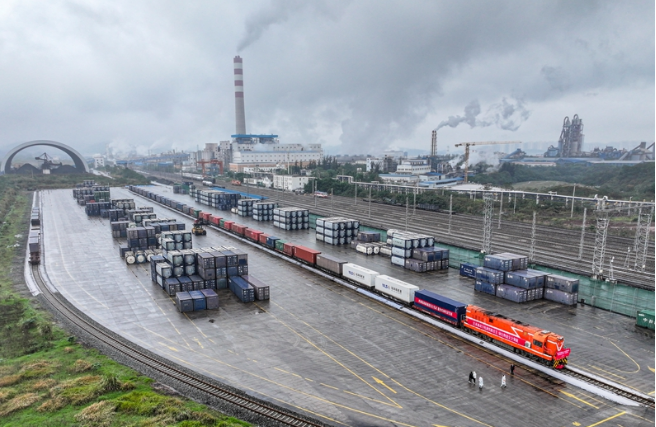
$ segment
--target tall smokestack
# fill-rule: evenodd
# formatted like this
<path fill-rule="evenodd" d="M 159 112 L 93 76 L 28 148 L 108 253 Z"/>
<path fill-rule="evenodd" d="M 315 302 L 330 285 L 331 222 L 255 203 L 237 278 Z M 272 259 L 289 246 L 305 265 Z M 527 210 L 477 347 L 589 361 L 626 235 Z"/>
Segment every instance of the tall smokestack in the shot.
<path fill-rule="evenodd" d="M 431 145 L 431 157 L 435 157 L 437 155 L 436 150 L 437 152 L 437 145 L 436 130 L 433 130 L 432 132 Z"/>
<path fill-rule="evenodd" d="M 236 134 L 246 134 L 245 117 L 244 100 L 243 77 L 243 69 L 242 60 L 239 55 L 234 58 L 234 73 L 235 95 L 236 132 Z"/>

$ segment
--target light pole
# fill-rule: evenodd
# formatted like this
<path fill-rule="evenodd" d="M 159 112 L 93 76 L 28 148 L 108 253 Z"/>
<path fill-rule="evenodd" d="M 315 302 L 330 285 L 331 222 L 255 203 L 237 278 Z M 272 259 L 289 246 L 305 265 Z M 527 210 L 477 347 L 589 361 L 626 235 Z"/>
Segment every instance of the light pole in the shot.
<path fill-rule="evenodd" d="M 372 186 L 370 182 L 369 187 L 369 198 L 368 213 L 368 217 L 371 218 L 371 197 Z"/>

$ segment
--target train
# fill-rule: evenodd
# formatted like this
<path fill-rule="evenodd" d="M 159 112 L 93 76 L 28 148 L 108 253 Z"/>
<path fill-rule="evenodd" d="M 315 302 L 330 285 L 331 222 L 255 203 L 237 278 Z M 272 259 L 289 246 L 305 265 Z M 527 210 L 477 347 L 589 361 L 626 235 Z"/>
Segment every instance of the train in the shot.
<path fill-rule="evenodd" d="M 564 337 L 553 332 L 524 323 L 474 305 L 462 303 L 436 293 L 379 273 L 375 271 L 304 246 L 295 244 L 211 213 L 191 208 L 189 214 L 209 225 L 214 226 L 312 267 L 413 309 L 429 315 L 458 329 L 525 357 L 556 369 L 563 369 L 567 364 L 572 349 L 565 347 Z M 140 187 L 130 187 L 131 191 L 154 200 L 158 196 Z M 162 203 L 175 209 L 178 205 L 187 206 L 159 196 Z"/>
<path fill-rule="evenodd" d="M 29 263 L 34 265 L 40 263 L 40 259 L 41 247 L 40 243 L 41 237 L 41 222 L 40 209 L 37 207 L 32 208 L 30 223 L 30 230 L 28 236 Z"/>

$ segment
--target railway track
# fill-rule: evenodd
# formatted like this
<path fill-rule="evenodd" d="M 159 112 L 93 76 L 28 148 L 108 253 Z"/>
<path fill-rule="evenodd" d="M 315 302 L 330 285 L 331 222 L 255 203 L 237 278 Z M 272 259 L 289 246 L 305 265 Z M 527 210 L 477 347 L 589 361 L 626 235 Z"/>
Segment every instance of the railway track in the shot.
<path fill-rule="evenodd" d="M 36 283 L 57 317 L 64 320 L 71 326 L 83 331 L 104 347 L 139 366 L 182 385 L 188 389 L 194 390 L 194 395 L 200 395 L 226 403 L 237 409 L 237 416 L 244 419 L 244 412 L 259 422 L 266 421 L 267 425 L 291 426 L 296 427 L 323 427 L 327 424 L 309 418 L 250 396 L 226 386 L 221 385 L 201 375 L 177 366 L 163 358 L 158 357 L 134 343 L 130 343 L 90 319 L 76 308 L 70 305 L 61 295 L 51 292 L 40 272 L 38 265 L 31 265 L 31 273 Z"/>
<path fill-rule="evenodd" d="M 564 370 L 560 371 L 566 375 L 584 382 L 596 387 L 603 389 L 615 394 L 636 402 L 644 406 L 654 408 L 654 398 L 631 389 L 611 382 L 607 380 L 598 378 L 592 374 L 587 373 L 571 367 L 566 367 Z M 194 217 L 182 213 L 172 208 L 161 205 L 190 219 Z M 313 270 L 319 273 L 322 273 L 313 267 L 307 266 L 303 267 L 309 270 Z M 233 236 L 237 239 L 247 242 L 244 238 Z M 218 229 L 217 227 L 211 226 L 209 228 Z M 251 243 L 253 246 L 258 247 L 258 246 Z"/>
<path fill-rule="evenodd" d="M 580 380 L 623 397 L 627 398 L 647 407 L 654 408 L 655 406 L 654 398 L 634 392 L 630 389 L 616 386 L 607 382 L 601 381 L 588 375 L 582 371 L 580 371 L 570 367 L 566 367 L 563 371 L 563 373 L 569 376 Z"/>

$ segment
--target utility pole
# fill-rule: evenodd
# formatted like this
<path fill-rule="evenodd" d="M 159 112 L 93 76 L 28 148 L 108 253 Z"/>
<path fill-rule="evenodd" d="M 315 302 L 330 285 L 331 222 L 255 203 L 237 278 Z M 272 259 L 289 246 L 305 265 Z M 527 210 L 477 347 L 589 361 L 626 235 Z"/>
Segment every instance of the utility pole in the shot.
<path fill-rule="evenodd" d="M 634 251 L 635 255 L 634 270 L 644 272 L 647 260 L 647 255 L 652 218 L 653 208 L 649 209 L 640 207 L 638 211 L 638 223 L 636 229 L 636 234 L 634 244 Z"/>
<path fill-rule="evenodd" d="M 333 198 L 334 191 L 333 193 L 333 188 L 331 188 L 331 208 L 330 213 L 331 211 L 331 218 L 333 215 L 333 202 L 334 196 Z"/>
<path fill-rule="evenodd" d="M 370 182 L 369 187 L 369 196 L 368 213 L 368 217 L 371 218 L 371 198 L 372 186 Z"/>
<path fill-rule="evenodd" d="M 581 260 L 582 258 L 584 246 L 585 230 L 586 224 L 587 208 L 584 208 L 584 209 L 581 232 L 580 245 L 578 259 Z"/>
<path fill-rule="evenodd" d="M 409 199 L 407 193 L 406 196 L 406 210 L 405 227 L 405 231 L 407 231 L 408 227 L 409 206 Z"/>
<path fill-rule="evenodd" d="M 415 216 L 416 212 L 416 201 L 417 191 L 415 187 L 413 195 L 413 217 Z"/>
<path fill-rule="evenodd" d="M 358 205 L 357 204 L 357 183 L 355 183 L 354 186 L 354 206 Z"/>
<path fill-rule="evenodd" d="M 532 226 L 531 239 L 531 243 L 529 253 L 529 262 L 532 263 L 534 262 L 535 251 L 536 233 L 536 211 L 533 211 L 533 219 Z"/>
<path fill-rule="evenodd" d="M 315 209 L 317 206 L 317 197 L 316 193 L 317 185 L 317 179 L 315 176 L 314 183 L 314 203 Z"/>
<path fill-rule="evenodd" d="M 517 213 L 516 212 L 516 207 L 517 197 L 517 193 L 514 194 L 514 199 L 513 214 Z"/>
<path fill-rule="evenodd" d="M 493 210 L 494 198 L 493 194 L 489 192 L 483 193 L 484 207 L 484 215 L 483 238 L 483 245 L 482 252 L 485 254 L 490 254 L 491 248 L 491 229 Z"/>
<path fill-rule="evenodd" d="M 502 228 L 501 227 L 501 219 L 503 212 L 503 192 L 501 193 L 500 202 L 499 212 L 498 223 L 498 229 Z"/>
<path fill-rule="evenodd" d="M 571 211 L 570 218 L 573 218 L 574 205 L 575 199 L 574 200 L 575 194 L 576 184 L 574 184 L 573 191 L 571 207 Z"/>
<path fill-rule="evenodd" d="M 452 203 L 452 199 L 453 195 L 451 193 L 450 197 L 449 210 L 449 214 L 448 231 L 449 236 L 451 233 L 451 222 L 453 211 Z"/>

